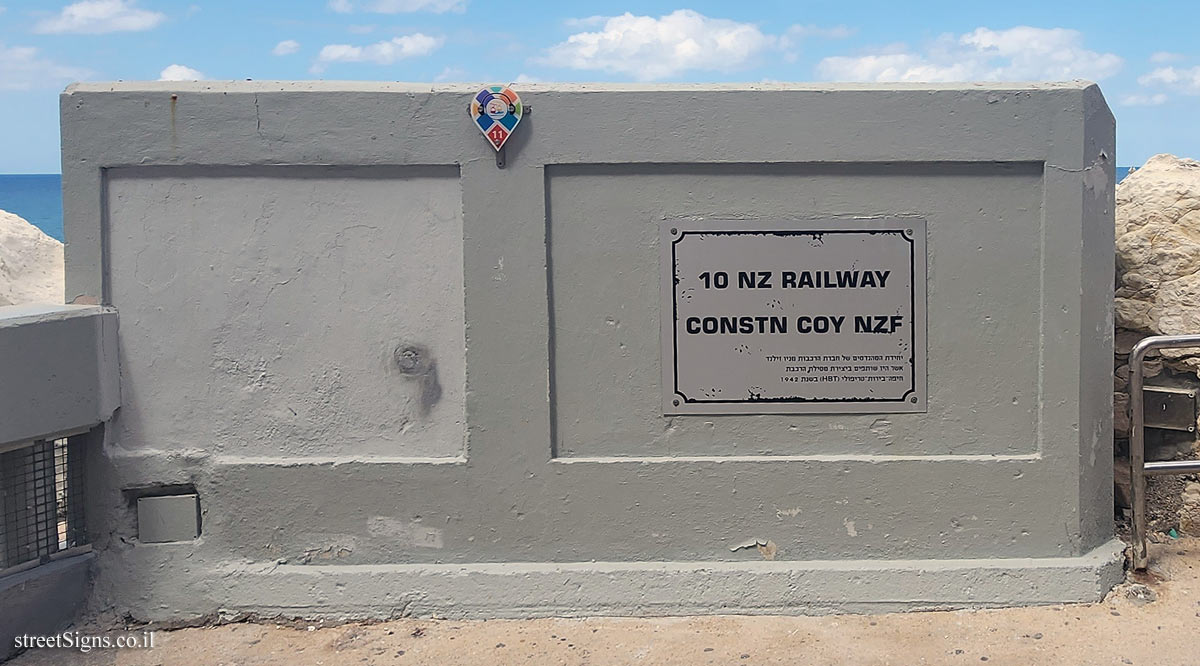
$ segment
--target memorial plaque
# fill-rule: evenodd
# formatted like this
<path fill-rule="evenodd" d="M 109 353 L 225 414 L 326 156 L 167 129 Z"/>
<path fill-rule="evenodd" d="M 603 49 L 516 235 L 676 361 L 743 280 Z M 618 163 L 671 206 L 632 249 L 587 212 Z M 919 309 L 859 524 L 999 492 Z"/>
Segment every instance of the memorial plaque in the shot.
<path fill-rule="evenodd" d="M 921 219 L 873 218 L 779 222 L 731 221 L 719 222 L 667 221 L 662 223 L 662 344 L 664 414 L 744 414 L 925 412 L 926 404 L 925 286 L 926 282 L 925 222 Z"/>

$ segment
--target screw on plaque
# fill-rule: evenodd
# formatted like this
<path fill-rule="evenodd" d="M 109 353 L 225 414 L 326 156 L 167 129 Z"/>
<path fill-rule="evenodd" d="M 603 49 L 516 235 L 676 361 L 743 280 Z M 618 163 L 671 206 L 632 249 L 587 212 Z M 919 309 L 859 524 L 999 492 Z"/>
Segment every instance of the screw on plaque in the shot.
<path fill-rule="evenodd" d="M 471 101 L 469 109 L 472 120 L 488 140 L 496 152 L 496 168 L 504 168 L 506 164 L 505 144 L 521 120 L 526 110 L 516 92 L 505 86 L 489 86 L 480 91 Z"/>

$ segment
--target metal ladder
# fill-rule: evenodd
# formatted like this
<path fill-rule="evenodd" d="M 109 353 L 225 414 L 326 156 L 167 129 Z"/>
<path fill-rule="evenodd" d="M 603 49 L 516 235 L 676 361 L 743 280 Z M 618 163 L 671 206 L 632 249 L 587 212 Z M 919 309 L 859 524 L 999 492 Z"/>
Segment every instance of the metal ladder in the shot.
<path fill-rule="evenodd" d="M 1152 350 L 1168 348 L 1200 347 L 1200 335 L 1163 335 L 1144 338 L 1132 348 L 1129 358 L 1130 375 L 1129 380 L 1129 406 L 1131 422 L 1129 445 L 1129 457 L 1131 477 L 1133 568 L 1138 570 L 1145 569 L 1148 563 L 1146 536 L 1147 526 L 1146 499 L 1146 476 L 1155 476 L 1200 473 L 1200 460 L 1145 462 L 1143 372 L 1143 363 L 1146 356 Z"/>

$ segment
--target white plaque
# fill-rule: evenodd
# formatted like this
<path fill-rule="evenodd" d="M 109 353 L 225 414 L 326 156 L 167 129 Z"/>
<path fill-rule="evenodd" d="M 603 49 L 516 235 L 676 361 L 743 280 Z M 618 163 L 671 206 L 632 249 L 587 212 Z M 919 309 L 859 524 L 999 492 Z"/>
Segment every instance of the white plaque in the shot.
<path fill-rule="evenodd" d="M 718 222 L 668 221 L 662 223 L 662 316 L 663 408 L 666 414 L 918 413 L 926 411 L 925 220 L 907 218 L 872 218 L 766 222 L 743 220 Z"/>

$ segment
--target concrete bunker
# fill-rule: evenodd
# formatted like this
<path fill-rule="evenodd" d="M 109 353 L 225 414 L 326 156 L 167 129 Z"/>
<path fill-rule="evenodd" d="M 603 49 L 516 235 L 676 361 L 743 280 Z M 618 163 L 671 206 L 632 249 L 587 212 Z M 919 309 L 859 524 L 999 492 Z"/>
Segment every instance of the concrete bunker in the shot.
<path fill-rule="evenodd" d="M 198 618 L 214 612 L 340 617 L 823 612 L 1050 603 L 1097 599 L 1122 576 L 1122 548 L 1112 535 L 1111 394 L 1114 122 L 1097 87 L 1087 84 L 820 86 L 526 86 L 520 98 L 537 109 L 508 140 L 503 169 L 464 113 L 473 88 L 400 84 L 205 82 L 77 84 L 62 96 L 67 299 L 114 308 L 119 315 L 120 408 L 95 437 L 88 491 L 101 500 L 88 522 L 96 552 L 94 603 L 149 620 Z M 760 345 L 758 329 L 678 345 L 672 308 L 725 308 L 732 314 L 790 316 L 786 339 L 820 340 L 797 347 Z M 173 499 L 147 502 L 182 539 L 141 542 L 124 491 L 150 487 L 186 488 Z M 694 282 L 702 265 L 731 275 L 729 289 L 678 293 L 669 265 Z M 686 133 L 661 131 L 699 94 L 709 110 Z M 847 317 L 840 330 L 798 336 L 797 316 Z M 838 271 L 872 271 L 871 288 L 838 288 Z M 853 317 L 884 317 L 886 326 L 854 343 Z M 779 289 L 788 272 L 813 271 L 813 288 Z M 626 113 L 587 114 L 599 94 Z M 812 257 L 812 266 L 776 261 L 771 252 Z M 198 497 L 202 531 L 171 517 L 192 516 Z M 738 270 L 757 274 L 739 288 Z"/>

